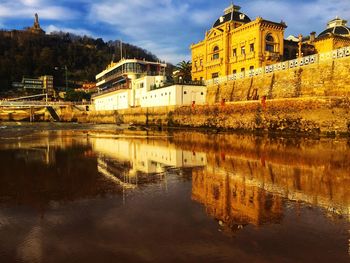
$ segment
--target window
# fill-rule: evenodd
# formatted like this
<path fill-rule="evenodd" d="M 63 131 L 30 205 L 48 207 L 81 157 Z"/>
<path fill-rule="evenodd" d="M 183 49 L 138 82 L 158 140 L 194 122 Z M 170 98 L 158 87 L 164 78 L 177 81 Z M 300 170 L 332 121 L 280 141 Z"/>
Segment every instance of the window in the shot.
<path fill-rule="evenodd" d="M 204 95 L 202 91 L 201 94 L 202 95 Z"/>
<path fill-rule="evenodd" d="M 241 49 L 241 54 L 244 55 L 245 55 L 245 46 L 242 46 Z"/>
<path fill-rule="evenodd" d="M 254 52 L 254 43 L 251 43 L 250 46 L 250 52 Z"/>
<path fill-rule="evenodd" d="M 187 91 L 184 91 L 184 94 L 187 94 Z"/>
<path fill-rule="evenodd" d="M 245 70 L 245 68 L 241 68 L 241 72 L 244 72 Z"/>
<path fill-rule="evenodd" d="M 266 51 L 273 52 L 275 51 L 275 46 L 276 44 L 272 35 L 271 34 L 267 34 L 265 40 L 266 47 L 265 48 Z"/>
<path fill-rule="evenodd" d="M 252 70 L 250 71 L 254 70 L 254 66 L 250 66 L 249 70 Z"/>
<path fill-rule="evenodd" d="M 235 47 L 233 50 L 233 56 L 237 56 L 237 49 Z"/>
<path fill-rule="evenodd" d="M 214 60 L 219 59 L 219 47 L 217 46 L 215 46 L 213 50 L 213 54 L 212 59 Z"/>
<path fill-rule="evenodd" d="M 200 66 L 204 65 L 203 64 L 203 59 L 200 59 Z"/>
<path fill-rule="evenodd" d="M 213 78 L 218 78 L 219 74 L 220 73 L 212 73 L 212 78 L 215 79 Z"/>
<path fill-rule="evenodd" d="M 237 70 L 233 70 L 233 72 L 231 73 L 236 74 L 237 72 Z"/>

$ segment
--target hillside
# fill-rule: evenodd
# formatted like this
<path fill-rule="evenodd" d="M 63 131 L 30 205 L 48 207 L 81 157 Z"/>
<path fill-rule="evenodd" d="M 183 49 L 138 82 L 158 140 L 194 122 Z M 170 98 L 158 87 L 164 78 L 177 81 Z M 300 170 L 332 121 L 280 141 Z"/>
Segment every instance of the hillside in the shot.
<path fill-rule="evenodd" d="M 78 36 L 73 34 L 61 32 L 52 33 L 49 35 L 39 35 L 33 34 L 23 31 L 0 31 L 0 92 L 11 90 L 11 83 L 14 81 L 21 81 L 23 76 L 32 77 L 37 77 L 43 75 L 54 75 L 54 83 L 56 87 L 64 86 L 65 78 L 64 68 L 67 67 L 68 71 L 68 82 L 71 87 L 83 81 L 93 81 L 96 74 L 105 68 L 107 64 L 111 62 L 112 58 L 117 62 L 120 58 L 120 41 L 114 41 L 104 42 L 101 38 L 95 39 L 85 36 Z M 140 58 L 152 61 L 159 60 L 156 56 L 141 48 L 123 42 L 123 57 L 130 58 Z"/>

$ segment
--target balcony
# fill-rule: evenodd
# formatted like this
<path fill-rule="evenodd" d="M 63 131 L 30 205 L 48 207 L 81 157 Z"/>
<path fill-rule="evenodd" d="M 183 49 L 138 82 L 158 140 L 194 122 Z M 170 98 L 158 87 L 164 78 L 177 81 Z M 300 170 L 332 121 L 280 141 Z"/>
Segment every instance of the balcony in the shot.
<path fill-rule="evenodd" d="M 100 91 L 97 93 L 95 93 L 91 96 L 92 98 L 105 94 L 115 91 L 125 89 L 130 89 L 130 87 L 128 83 L 122 83 L 124 84 L 115 85 L 102 91 Z"/>
<path fill-rule="evenodd" d="M 203 69 L 203 66 L 196 66 L 198 67 L 193 67 L 193 71 L 191 72 L 196 72 L 203 71 L 204 67 Z"/>
<path fill-rule="evenodd" d="M 245 54 L 241 54 L 243 55 L 239 55 L 237 58 L 237 61 L 242 61 L 246 59 L 246 55 Z"/>
<path fill-rule="evenodd" d="M 265 59 L 268 60 L 279 60 L 280 56 L 279 52 L 277 52 L 265 51 L 264 54 Z"/>
<path fill-rule="evenodd" d="M 236 63 L 237 61 L 237 56 L 233 56 L 232 58 L 231 56 L 229 62 L 232 63 Z"/>
<path fill-rule="evenodd" d="M 207 61 L 206 67 L 220 66 L 218 65 L 222 64 L 222 58 L 220 58 L 218 59 L 212 60 L 208 62 Z"/>
<path fill-rule="evenodd" d="M 246 59 L 251 59 L 255 57 L 255 52 L 253 51 L 254 52 L 250 52 L 246 54 Z"/>

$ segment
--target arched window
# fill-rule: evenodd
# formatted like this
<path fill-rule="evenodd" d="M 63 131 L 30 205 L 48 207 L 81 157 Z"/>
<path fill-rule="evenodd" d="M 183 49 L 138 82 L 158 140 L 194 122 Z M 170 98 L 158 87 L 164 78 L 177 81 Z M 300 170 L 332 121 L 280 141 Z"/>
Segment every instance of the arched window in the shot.
<path fill-rule="evenodd" d="M 218 59 L 219 59 L 219 47 L 217 46 L 215 46 L 213 50 L 213 54 L 212 58 L 213 60 Z"/>
<path fill-rule="evenodd" d="M 265 50 L 271 52 L 275 52 L 275 48 L 276 44 L 274 39 L 272 35 L 271 34 L 267 34 L 265 40 L 266 46 Z"/>

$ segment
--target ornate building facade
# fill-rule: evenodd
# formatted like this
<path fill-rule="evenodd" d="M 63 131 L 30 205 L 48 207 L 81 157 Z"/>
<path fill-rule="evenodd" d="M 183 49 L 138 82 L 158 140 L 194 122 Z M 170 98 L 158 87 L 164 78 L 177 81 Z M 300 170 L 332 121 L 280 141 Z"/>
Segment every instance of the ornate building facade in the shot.
<path fill-rule="evenodd" d="M 192 80 L 208 80 L 239 73 L 243 77 L 253 70 L 259 68 L 271 65 L 283 61 L 290 60 L 319 53 L 323 53 L 344 47 L 350 46 L 350 29 L 347 25 L 347 21 L 337 17 L 328 22 L 326 29 L 317 36 L 315 32 L 311 32 L 310 36 L 302 37 L 300 34 L 298 37 L 290 36 L 284 40 L 284 32 L 287 25 L 282 21 L 279 23 L 266 20 L 259 17 L 252 21 L 248 16 L 240 11 L 240 7 L 232 4 L 224 10 L 224 15 L 220 17 L 214 24 L 210 30 L 206 32 L 204 40 L 191 45 L 192 61 Z"/>
<path fill-rule="evenodd" d="M 284 32 L 286 25 L 284 22 L 278 23 L 265 20 L 259 17 L 252 21 L 246 14 L 240 12 L 240 7 L 232 5 L 224 10 L 224 15 L 220 17 L 206 34 L 204 40 L 191 46 L 192 56 L 192 80 L 205 80 L 247 71 L 256 68 L 276 63 L 282 59 L 284 47 Z"/>

